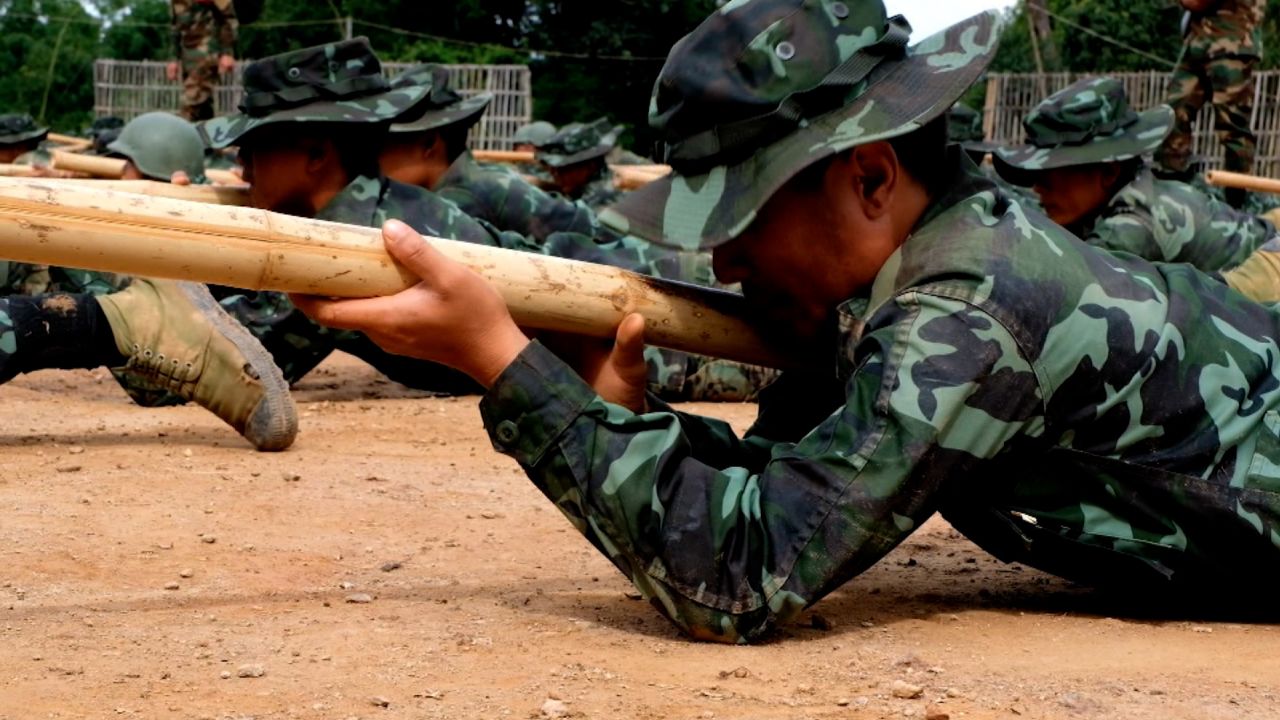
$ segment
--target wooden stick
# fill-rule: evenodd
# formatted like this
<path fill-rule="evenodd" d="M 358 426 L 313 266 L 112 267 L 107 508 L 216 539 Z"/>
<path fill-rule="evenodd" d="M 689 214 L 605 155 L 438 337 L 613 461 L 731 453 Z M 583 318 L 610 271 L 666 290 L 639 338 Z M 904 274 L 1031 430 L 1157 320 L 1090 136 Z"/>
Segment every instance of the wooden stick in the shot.
<path fill-rule="evenodd" d="M 53 168 L 58 169 L 84 173 L 94 177 L 99 177 L 111 179 L 118 179 L 123 177 L 125 169 L 126 161 L 116 158 L 79 155 L 60 150 L 52 150 Z"/>
<path fill-rule="evenodd" d="M 95 192 L 108 191 L 182 200 L 208 204 L 238 207 L 248 205 L 248 186 L 182 186 L 150 180 L 51 179 L 58 187 L 76 187 Z M 50 179 L 41 179 L 45 183 Z"/>
<path fill-rule="evenodd" d="M 205 172 L 207 178 L 212 182 L 220 186 L 245 186 L 246 184 L 242 176 L 230 170 L 208 169 Z"/>
<path fill-rule="evenodd" d="M 520 164 L 521 163 L 533 163 L 535 160 L 535 155 L 533 151 L 514 151 L 492 150 L 476 150 L 471 153 L 476 160 L 483 162 Z"/>
<path fill-rule="evenodd" d="M 415 284 L 418 279 L 387 256 L 379 230 L 290 217 L 259 210 L 232 208 L 98 190 L 82 184 L 0 179 L 0 257 L 25 262 L 67 266 L 142 276 L 192 280 L 257 290 L 272 290 L 341 297 L 364 297 L 394 293 Z M 433 238 L 432 242 L 447 256 L 486 276 L 499 290 L 519 325 L 611 339 L 622 317 L 637 311 L 647 320 L 646 340 L 652 344 L 776 368 L 794 365 L 785 354 L 771 349 L 745 320 L 745 306 L 740 295 L 646 277 L 611 267 Z"/>
<path fill-rule="evenodd" d="M 0 177 L 37 177 L 37 170 L 33 166 L 14 164 L 0 164 Z"/>
<path fill-rule="evenodd" d="M 1250 175 L 1218 170 L 1212 170 L 1206 173 L 1206 182 L 1211 185 L 1230 188 L 1238 188 L 1253 191 L 1280 194 L 1280 180 L 1259 177 Z"/>
<path fill-rule="evenodd" d="M 49 133 L 46 139 L 63 147 L 57 148 L 63 151 L 75 153 L 83 152 L 93 147 L 93 140 L 89 139 L 55 133 Z"/>

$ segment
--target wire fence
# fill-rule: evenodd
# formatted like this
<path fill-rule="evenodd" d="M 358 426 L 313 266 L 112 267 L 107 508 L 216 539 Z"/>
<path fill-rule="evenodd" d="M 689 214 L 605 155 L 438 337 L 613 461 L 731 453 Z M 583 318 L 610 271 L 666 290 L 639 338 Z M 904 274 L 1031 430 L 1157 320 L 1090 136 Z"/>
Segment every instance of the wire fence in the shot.
<path fill-rule="evenodd" d="M 472 149 L 503 150 L 514 148 L 511 139 L 519 128 L 532 118 L 532 93 L 529 67 L 522 65 L 448 65 L 451 82 L 459 93 L 467 97 L 486 92 L 493 95 L 493 102 L 469 135 Z M 154 61 L 127 61 L 100 59 L 95 62 L 94 83 L 95 115 L 100 117 L 112 115 L 128 120 L 147 112 L 158 110 L 176 111 L 181 105 L 182 89 L 180 81 L 168 81 L 166 73 L 166 63 Z M 232 76 L 215 87 L 214 98 L 215 112 L 220 115 L 234 112 L 241 99 L 240 71 L 249 62 L 240 62 Z M 384 71 L 390 78 L 411 66 L 404 63 L 383 63 Z"/>
<path fill-rule="evenodd" d="M 1068 73 L 1023 74 L 993 73 L 988 76 L 984 122 L 984 130 L 988 140 L 1002 144 L 1019 144 L 1026 141 L 1021 122 L 1027 113 L 1046 96 L 1087 75 Z M 1257 136 L 1258 145 L 1255 174 L 1280 178 L 1280 71 L 1259 71 L 1254 73 L 1254 105 L 1251 126 Z M 1169 73 L 1157 71 L 1112 74 L 1126 89 L 1130 103 L 1137 111 L 1146 110 L 1166 101 Z M 1207 104 L 1195 122 L 1193 152 L 1203 169 L 1219 169 L 1223 163 L 1223 148 L 1215 134 L 1212 108 Z"/>

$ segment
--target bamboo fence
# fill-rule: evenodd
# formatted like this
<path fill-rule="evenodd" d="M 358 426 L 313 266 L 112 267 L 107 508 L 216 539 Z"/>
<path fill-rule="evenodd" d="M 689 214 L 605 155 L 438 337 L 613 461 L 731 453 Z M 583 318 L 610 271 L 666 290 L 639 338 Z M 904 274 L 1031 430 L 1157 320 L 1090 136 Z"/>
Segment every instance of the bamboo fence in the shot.
<path fill-rule="evenodd" d="M 985 135 L 990 141 L 1002 144 L 1017 144 L 1026 141 L 1021 122 L 1026 113 L 1047 96 L 1086 75 L 1070 73 L 1021 74 L 993 73 L 988 76 L 984 122 Z M 1263 71 L 1254 73 L 1255 99 L 1251 125 L 1258 139 L 1256 174 L 1267 176 L 1280 176 L 1280 71 Z M 1125 85 L 1131 105 L 1136 109 L 1144 110 L 1165 102 L 1169 73 L 1151 71 L 1111 74 Z M 1223 150 L 1214 132 L 1213 110 L 1207 103 L 1195 123 L 1193 151 L 1205 170 L 1222 168 Z"/>
<path fill-rule="evenodd" d="M 511 140 L 518 128 L 530 121 L 532 116 L 532 99 L 529 67 L 522 65 L 449 65 L 450 77 L 455 88 L 465 97 L 487 92 L 495 96 L 490 107 L 471 133 L 470 142 L 473 149 L 506 150 L 513 148 Z M 144 113 L 156 110 L 176 111 L 180 105 L 182 88 L 180 81 L 172 82 L 166 79 L 166 62 L 99 59 L 94 63 L 95 116 L 115 115 L 127 120 Z M 247 62 L 239 62 L 232 81 L 219 84 L 214 93 L 215 112 L 220 115 L 234 112 L 241 96 L 240 71 Z M 391 78 L 411 65 L 403 63 L 384 63 L 384 72 Z"/>

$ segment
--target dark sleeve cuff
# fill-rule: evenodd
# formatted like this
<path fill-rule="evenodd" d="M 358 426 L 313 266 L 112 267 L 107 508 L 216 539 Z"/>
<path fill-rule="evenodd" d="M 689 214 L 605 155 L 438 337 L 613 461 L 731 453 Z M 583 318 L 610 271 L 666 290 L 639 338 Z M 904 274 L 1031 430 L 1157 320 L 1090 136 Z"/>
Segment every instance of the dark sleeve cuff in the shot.
<path fill-rule="evenodd" d="M 495 449 L 514 458 L 524 466 L 536 466 L 544 454 L 597 396 L 594 390 L 557 356 L 535 340 L 530 343 L 502 373 L 480 403 L 482 419 Z"/>

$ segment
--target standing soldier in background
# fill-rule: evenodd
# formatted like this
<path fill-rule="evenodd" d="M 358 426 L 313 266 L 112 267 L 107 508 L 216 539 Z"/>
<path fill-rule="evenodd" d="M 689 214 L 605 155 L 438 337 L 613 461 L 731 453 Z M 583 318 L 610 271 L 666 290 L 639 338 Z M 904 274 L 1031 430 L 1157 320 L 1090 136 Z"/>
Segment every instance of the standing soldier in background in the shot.
<path fill-rule="evenodd" d="M 1191 172 L 1192 123 L 1208 98 L 1215 110 L 1215 131 L 1226 149 L 1225 170 L 1248 173 L 1252 172 L 1257 140 L 1250 126 L 1253 104 L 1252 72 L 1262 53 L 1261 27 L 1267 0 L 1179 0 L 1188 13 L 1181 59 L 1170 80 L 1167 103 L 1175 109 L 1176 126 L 1155 158 L 1163 174 L 1185 181 Z M 1226 191 L 1227 202 L 1239 209 L 1247 196 L 1245 190 L 1231 189 Z"/>
<path fill-rule="evenodd" d="M 232 0 L 171 0 L 174 39 L 178 58 L 169 64 L 167 73 L 170 81 L 177 81 L 180 66 L 183 79 L 183 97 L 181 114 L 190 121 L 195 122 L 214 118 L 213 88 L 219 76 L 230 74 L 235 66 L 234 53 L 238 23 L 236 10 Z"/>

